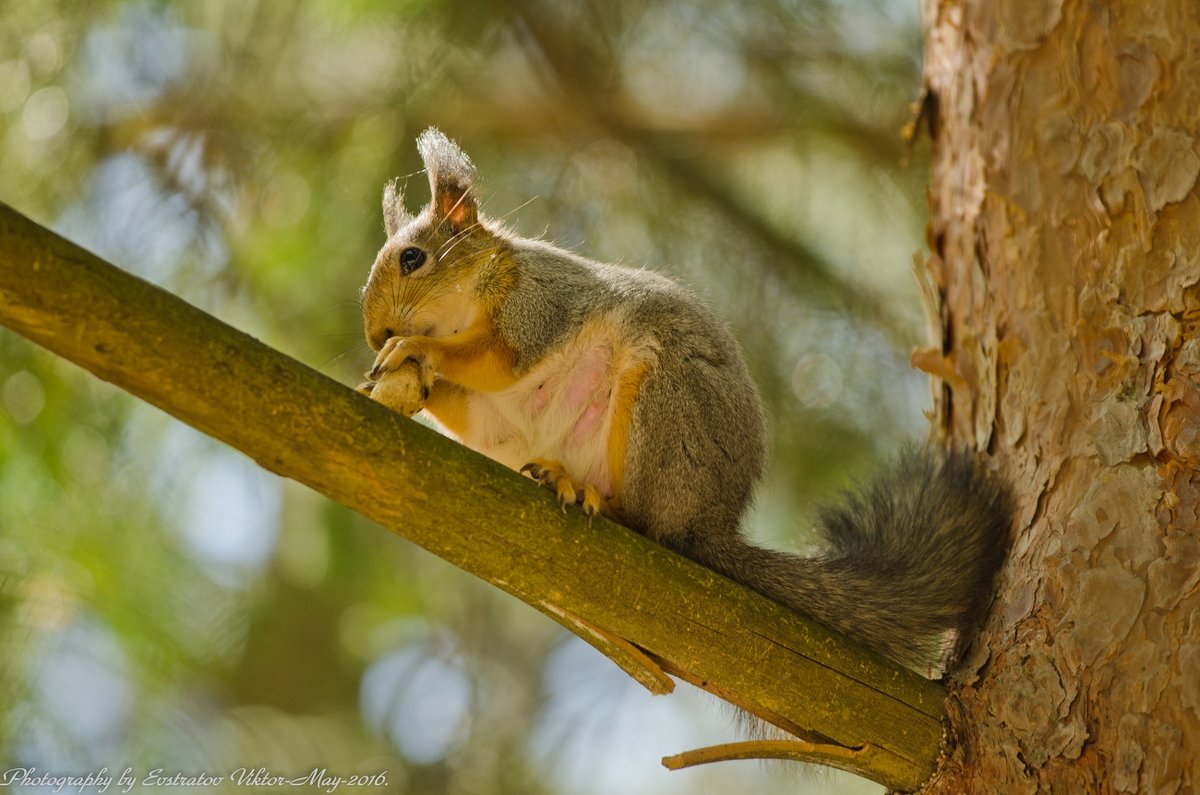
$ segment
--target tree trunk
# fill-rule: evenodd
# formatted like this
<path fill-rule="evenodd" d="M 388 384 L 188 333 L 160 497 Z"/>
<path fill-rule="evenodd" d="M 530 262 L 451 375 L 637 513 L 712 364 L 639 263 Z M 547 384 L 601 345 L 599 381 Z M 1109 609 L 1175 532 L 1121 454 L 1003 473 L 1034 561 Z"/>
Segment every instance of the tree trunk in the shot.
<path fill-rule="evenodd" d="M 939 294 L 946 384 L 936 399 L 936 415 L 953 441 L 992 452 L 1014 483 L 1021 509 L 993 613 L 950 696 L 951 739 L 929 792 L 1190 792 L 1199 787 L 1194 760 L 1200 744 L 1200 343 L 1200 203 L 1195 186 L 1200 169 L 1200 5 L 1194 0 L 1101 3 L 1063 0 L 925 0 L 927 108 L 934 140 L 929 272 Z"/>

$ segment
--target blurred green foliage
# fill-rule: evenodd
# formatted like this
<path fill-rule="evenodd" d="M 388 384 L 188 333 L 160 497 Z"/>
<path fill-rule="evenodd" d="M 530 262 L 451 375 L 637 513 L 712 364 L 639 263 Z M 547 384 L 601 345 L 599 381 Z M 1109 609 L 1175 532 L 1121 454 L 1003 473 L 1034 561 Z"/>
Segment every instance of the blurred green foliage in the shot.
<path fill-rule="evenodd" d="M 62 234 L 348 384 L 372 358 L 361 339 L 356 294 L 382 237 L 379 195 L 385 179 L 403 175 L 411 205 L 427 196 L 412 139 L 430 123 L 459 140 L 479 165 L 487 213 L 584 254 L 662 270 L 699 290 L 737 330 L 768 403 L 774 434 L 772 467 L 751 530 L 772 543 L 803 546 L 812 503 L 923 428 L 927 386 L 905 363 L 922 325 L 911 265 L 923 225 L 924 155 L 905 152 L 899 134 L 920 81 L 916 4 L 899 0 L 618 1 L 434 0 L 276 3 L 260 0 L 197 0 L 191 3 L 7 0 L 0 13 L 0 198 Z M 220 771 L 260 767 L 284 774 L 386 772 L 388 784 L 363 791 L 430 793 L 784 792 L 854 786 L 837 775 L 800 783 L 778 767 L 736 764 L 668 775 L 657 756 L 735 735 L 718 709 L 695 693 L 652 701 L 610 665 L 527 608 L 296 485 L 282 480 L 9 332 L 0 329 L 0 768 Z M 86 335 L 88 307 L 79 307 L 79 332 Z"/>

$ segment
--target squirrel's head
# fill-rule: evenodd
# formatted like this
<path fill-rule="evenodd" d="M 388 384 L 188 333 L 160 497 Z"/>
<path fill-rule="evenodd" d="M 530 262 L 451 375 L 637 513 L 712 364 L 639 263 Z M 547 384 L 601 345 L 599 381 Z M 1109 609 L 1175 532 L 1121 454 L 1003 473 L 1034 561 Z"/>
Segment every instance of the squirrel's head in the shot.
<path fill-rule="evenodd" d="M 482 218 L 473 182 L 474 167 L 467 155 L 438 129 L 430 127 L 417 138 L 417 146 L 429 179 L 432 200 L 414 217 L 407 212 L 398 179 L 386 185 L 383 196 L 383 212 L 387 241 L 377 256 L 361 295 L 366 341 L 377 351 L 391 336 L 446 336 L 467 328 L 508 291 L 497 291 L 498 282 L 503 282 L 508 256 L 503 236 Z"/>

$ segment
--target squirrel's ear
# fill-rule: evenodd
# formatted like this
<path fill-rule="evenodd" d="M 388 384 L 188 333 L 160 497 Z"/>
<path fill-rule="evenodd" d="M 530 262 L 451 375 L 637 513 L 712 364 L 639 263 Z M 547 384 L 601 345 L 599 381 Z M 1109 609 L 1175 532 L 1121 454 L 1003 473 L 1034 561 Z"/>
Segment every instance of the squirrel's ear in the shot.
<path fill-rule="evenodd" d="M 382 204 L 385 229 L 386 233 L 389 238 L 395 235 L 398 230 L 412 220 L 404 205 L 403 189 L 399 186 L 399 177 L 388 182 L 384 190 Z"/>
<path fill-rule="evenodd" d="M 474 166 L 468 157 L 459 147 L 436 128 L 430 127 L 417 138 L 417 146 L 429 178 L 435 219 L 440 223 L 445 222 L 458 232 L 478 223 L 478 206 L 473 189 Z"/>

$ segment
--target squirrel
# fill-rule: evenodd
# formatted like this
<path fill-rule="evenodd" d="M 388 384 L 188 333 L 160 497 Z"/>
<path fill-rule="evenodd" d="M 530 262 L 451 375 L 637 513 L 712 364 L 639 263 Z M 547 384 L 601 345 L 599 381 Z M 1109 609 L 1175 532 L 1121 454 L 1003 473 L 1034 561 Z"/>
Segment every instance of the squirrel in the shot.
<path fill-rule="evenodd" d="M 386 241 L 375 260 L 361 297 L 366 341 L 378 355 L 361 391 L 410 415 L 421 408 L 466 445 L 554 489 L 560 505 L 577 504 L 590 516 L 601 513 L 692 559 L 919 672 L 944 660 L 948 638 L 962 639 L 986 607 L 995 573 L 1003 560 L 1011 510 L 1008 488 L 969 453 L 911 449 L 860 491 L 819 512 L 817 529 L 828 550 L 814 558 L 770 550 L 748 543 L 740 525 L 766 461 L 767 439 L 763 405 L 734 336 L 695 295 L 662 275 L 590 260 L 545 242 L 522 238 L 481 214 L 471 159 L 438 129 L 428 128 L 416 139 L 433 198 L 415 217 L 407 212 L 398 179 L 386 185 L 382 199 Z"/>

